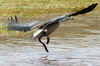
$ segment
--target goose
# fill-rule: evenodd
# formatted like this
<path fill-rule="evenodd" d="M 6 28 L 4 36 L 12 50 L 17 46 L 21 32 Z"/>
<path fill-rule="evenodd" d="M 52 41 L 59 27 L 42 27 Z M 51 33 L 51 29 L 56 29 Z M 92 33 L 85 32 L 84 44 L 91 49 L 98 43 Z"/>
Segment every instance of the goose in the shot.
<path fill-rule="evenodd" d="M 38 21 L 34 21 L 30 23 L 24 24 L 19 24 L 16 15 L 15 17 L 15 21 L 11 16 L 11 19 L 7 19 L 11 22 L 8 26 L 10 27 L 10 29 L 22 31 L 22 30 L 26 31 L 33 30 L 34 28 L 38 28 L 37 29 L 30 37 L 34 39 L 38 39 L 38 40 L 43 46 L 46 52 L 49 52 L 47 46 L 45 45 L 48 45 L 50 41 L 50 36 L 49 35 L 53 33 L 51 32 L 54 32 L 59 26 L 61 22 L 68 20 L 72 20 L 73 19 L 72 16 L 75 16 L 87 13 L 93 10 L 98 4 L 99 3 L 94 3 L 92 4 L 86 8 L 83 9 L 73 13 L 67 15 L 59 16 L 42 24 L 40 24 L 42 23 Z M 42 39 L 43 37 L 47 37 L 47 39 L 46 43 L 43 43 Z"/>

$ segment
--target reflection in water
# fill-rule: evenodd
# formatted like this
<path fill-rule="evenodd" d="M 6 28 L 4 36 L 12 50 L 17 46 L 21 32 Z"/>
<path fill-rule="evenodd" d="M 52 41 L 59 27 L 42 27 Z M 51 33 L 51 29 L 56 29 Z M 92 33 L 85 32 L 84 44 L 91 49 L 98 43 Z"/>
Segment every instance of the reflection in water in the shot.
<path fill-rule="evenodd" d="M 40 43 L 33 41 L 26 40 L 25 38 L 14 38 L 4 37 L 0 37 L 0 66 L 100 66 L 100 29 L 99 31 L 100 27 L 98 24 L 100 23 L 99 20 L 95 19 L 95 17 L 91 17 L 87 18 L 89 19 L 82 18 L 85 20 L 80 19 L 79 21 L 79 19 L 75 21 L 76 20 L 70 22 L 70 21 L 65 24 L 65 23 L 60 26 L 61 27 L 50 36 L 52 36 L 51 39 L 52 39 L 49 45 L 48 44 L 48 48 L 50 52 L 51 53 L 46 53 L 44 49 Z M 92 18 L 92 20 L 90 20 L 91 18 Z M 45 42 L 45 39 L 44 40 Z"/>
<path fill-rule="evenodd" d="M 43 57 L 42 57 L 39 59 L 41 63 L 43 63 L 44 65 L 48 65 L 46 64 L 50 65 L 51 60 L 48 59 L 48 55 L 47 55 Z"/>

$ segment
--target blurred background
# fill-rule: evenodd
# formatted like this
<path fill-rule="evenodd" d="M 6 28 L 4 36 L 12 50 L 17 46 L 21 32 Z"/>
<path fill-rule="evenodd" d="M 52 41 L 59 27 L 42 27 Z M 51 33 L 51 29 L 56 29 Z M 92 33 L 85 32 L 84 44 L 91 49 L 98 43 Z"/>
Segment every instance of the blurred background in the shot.
<path fill-rule="evenodd" d="M 100 43 L 100 0 L 0 0 L 0 66 L 41 66 L 62 66 L 63 63 L 63 66 L 100 66 Z M 51 37 L 51 41 L 49 45 L 48 46 L 50 52 L 49 54 L 45 52 L 45 51 L 41 44 L 36 41 L 30 40 L 29 37 L 33 32 L 33 31 L 24 32 L 16 31 L 9 31 L 6 27 L 9 21 L 8 22 L 8 18 L 11 16 L 14 17 L 15 15 L 18 16 L 18 19 L 20 23 L 26 23 L 31 22 L 37 20 L 42 21 L 46 21 L 55 18 L 55 17 L 63 15 L 72 13 L 87 7 L 94 3 L 98 3 L 98 6 L 92 11 L 86 14 L 73 17 L 76 20 L 72 20 L 63 22 L 60 26 L 54 33 L 50 35 Z M 43 41 L 45 42 L 46 40 L 44 39 Z"/>

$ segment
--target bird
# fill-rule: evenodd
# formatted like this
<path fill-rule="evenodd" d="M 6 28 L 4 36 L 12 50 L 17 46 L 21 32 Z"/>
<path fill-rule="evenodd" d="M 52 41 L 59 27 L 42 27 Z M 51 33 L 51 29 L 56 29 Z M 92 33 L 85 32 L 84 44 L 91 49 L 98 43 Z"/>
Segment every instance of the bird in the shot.
<path fill-rule="evenodd" d="M 49 44 L 50 40 L 50 39 L 49 35 L 53 32 L 58 28 L 60 23 L 64 21 L 74 19 L 70 17 L 73 16 L 77 16 L 78 15 L 87 13 L 93 10 L 98 4 L 99 3 L 94 3 L 96 4 L 93 4 L 89 6 L 88 7 L 73 13 L 69 14 L 70 15 L 66 15 L 60 16 L 55 18 L 40 26 L 39 26 L 37 31 L 33 33 L 34 34 L 30 37 L 35 38 L 37 38 L 40 43 L 42 44 L 45 49 L 46 52 L 49 52 L 47 46 L 45 45 L 48 44 Z M 44 43 L 40 40 L 45 36 L 47 37 L 47 41 L 46 44 Z"/>
<path fill-rule="evenodd" d="M 50 36 L 49 35 L 52 34 L 52 32 L 54 32 L 58 28 L 61 22 L 66 21 L 66 20 L 72 20 L 73 19 L 72 16 L 77 16 L 78 15 L 84 14 L 89 12 L 92 11 L 98 5 L 98 3 L 94 3 L 88 6 L 87 8 L 84 8 L 85 9 L 80 10 L 70 14 L 56 17 L 53 19 L 46 22 L 45 22 L 46 23 L 40 24 L 41 22 L 39 22 L 37 21 L 37 23 L 35 21 L 33 22 L 34 23 L 34 26 L 31 26 L 31 30 L 33 30 L 33 29 L 37 28 L 37 30 L 30 37 L 34 39 L 37 39 L 42 44 L 46 52 L 48 52 L 49 53 L 47 46 L 49 43 L 50 42 Z M 47 40 L 46 43 L 43 43 L 42 39 L 43 37 L 48 37 L 46 38 Z M 14 21 L 11 16 L 11 19 L 9 21 Z M 15 16 L 15 19 L 17 23 L 18 20 L 16 19 L 16 16 Z M 37 24 L 37 23 L 39 23 Z M 39 25 L 38 24 L 39 24 Z"/>
<path fill-rule="evenodd" d="M 37 21 L 35 21 L 23 24 L 19 23 L 18 20 L 17 16 L 15 14 L 15 19 L 11 18 L 13 17 L 8 18 L 9 23 L 7 25 L 7 29 L 10 30 L 22 31 L 26 32 L 31 30 L 32 27 L 41 22 Z"/>

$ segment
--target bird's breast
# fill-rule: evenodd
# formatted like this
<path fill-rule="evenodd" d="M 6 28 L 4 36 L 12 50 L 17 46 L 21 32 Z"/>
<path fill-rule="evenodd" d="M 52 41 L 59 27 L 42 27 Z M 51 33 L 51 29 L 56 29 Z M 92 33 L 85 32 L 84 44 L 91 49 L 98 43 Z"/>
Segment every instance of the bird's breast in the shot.
<path fill-rule="evenodd" d="M 41 29 L 37 30 L 35 33 L 34 31 L 33 38 L 37 38 L 41 36 L 43 32 L 44 29 Z"/>
<path fill-rule="evenodd" d="M 58 27 L 59 25 L 59 23 L 54 23 L 56 24 L 52 24 L 46 27 L 47 30 L 46 33 L 48 35 L 55 31 Z"/>
<path fill-rule="evenodd" d="M 33 38 L 36 38 L 45 36 L 44 32 L 43 34 L 43 30 L 46 34 L 47 35 L 49 35 L 58 28 L 59 24 L 60 23 L 58 23 L 49 25 L 44 29 L 40 29 L 35 32 L 34 31 Z"/>

